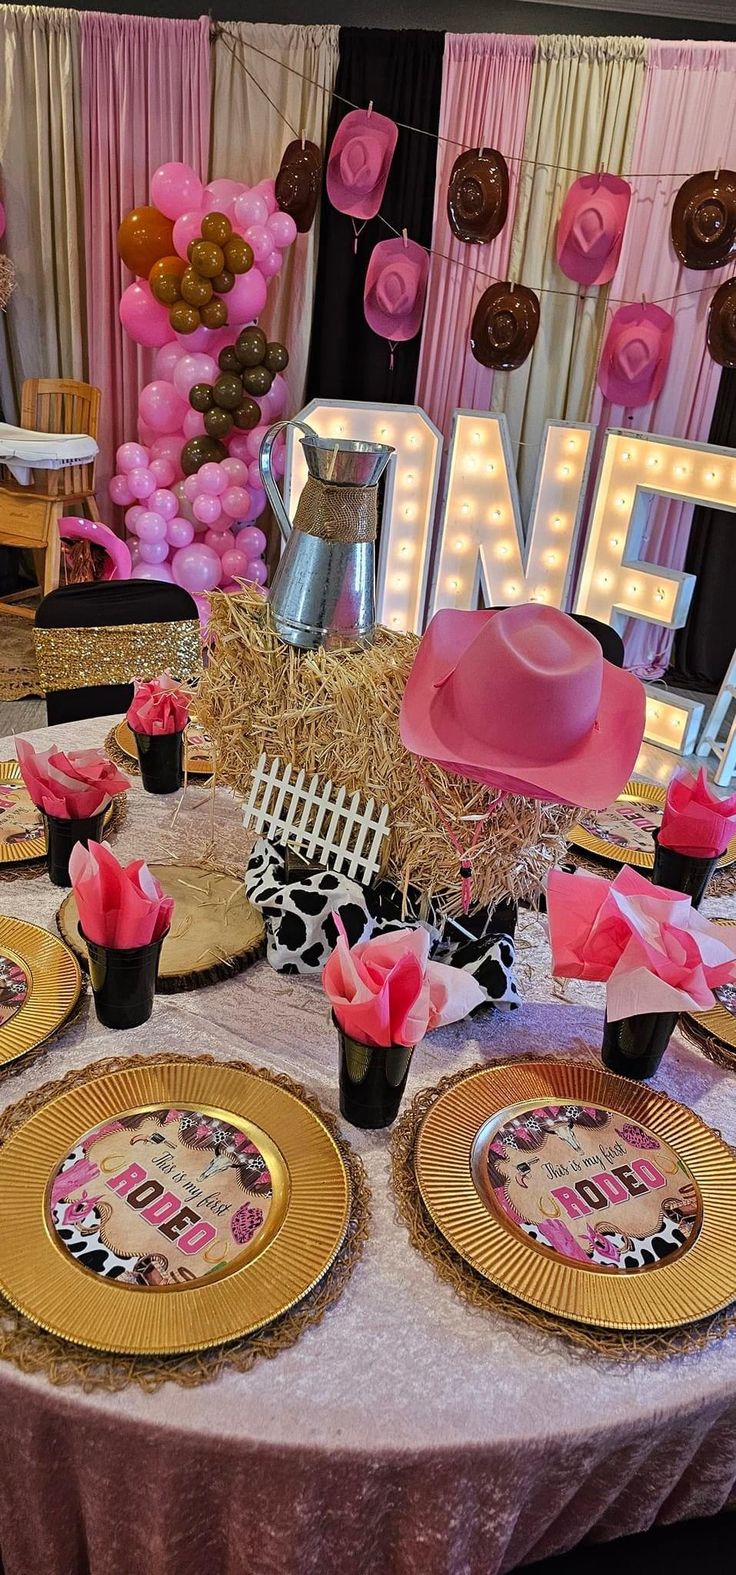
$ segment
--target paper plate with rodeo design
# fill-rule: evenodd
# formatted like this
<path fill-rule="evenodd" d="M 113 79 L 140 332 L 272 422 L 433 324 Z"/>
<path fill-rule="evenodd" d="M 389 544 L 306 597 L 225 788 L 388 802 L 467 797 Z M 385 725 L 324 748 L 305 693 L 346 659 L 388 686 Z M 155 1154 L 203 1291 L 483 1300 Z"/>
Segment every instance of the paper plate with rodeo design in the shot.
<path fill-rule="evenodd" d="M 415 1163 L 420 1192 L 432 1220 L 456 1251 L 489 1280 L 523 1301 L 570 1320 L 605 1328 L 639 1330 L 675 1327 L 707 1317 L 736 1300 L 736 1161 L 719 1137 L 688 1110 L 663 1095 L 593 1067 L 553 1062 L 527 1062 L 487 1068 L 449 1087 L 429 1109 L 418 1135 Z"/>
<path fill-rule="evenodd" d="M 57 1096 L 13 1132 L 0 1152 L 0 1291 L 32 1321 L 69 1340 L 95 1349 L 134 1354 L 173 1353 L 219 1345 L 264 1326 L 303 1298 L 329 1268 L 343 1241 L 348 1219 L 349 1181 L 340 1153 L 322 1121 L 294 1095 L 256 1075 L 211 1063 L 175 1061 L 109 1073 Z"/>
<path fill-rule="evenodd" d="M 666 795 L 664 787 L 653 783 L 633 779 L 628 782 L 615 802 L 605 810 L 585 812 L 568 833 L 568 843 L 609 862 L 621 865 L 627 864 L 640 869 L 654 869 L 654 834 L 661 825 Z M 736 862 L 736 837 L 734 837 L 718 861 L 719 869 Z"/>

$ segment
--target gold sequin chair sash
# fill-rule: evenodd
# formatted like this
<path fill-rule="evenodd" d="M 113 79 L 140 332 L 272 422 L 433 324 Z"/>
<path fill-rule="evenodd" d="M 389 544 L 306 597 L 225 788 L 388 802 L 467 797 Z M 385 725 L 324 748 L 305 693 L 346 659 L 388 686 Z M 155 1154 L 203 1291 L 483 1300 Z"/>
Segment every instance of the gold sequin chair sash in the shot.
<path fill-rule="evenodd" d="M 42 686 L 47 693 L 66 689 L 131 682 L 133 678 L 151 679 L 166 670 L 177 678 L 195 681 L 201 675 L 202 665 L 199 620 L 178 620 L 171 622 L 160 622 L 74 627 L 34 628 L 34 640 L 37 663 Z"/>

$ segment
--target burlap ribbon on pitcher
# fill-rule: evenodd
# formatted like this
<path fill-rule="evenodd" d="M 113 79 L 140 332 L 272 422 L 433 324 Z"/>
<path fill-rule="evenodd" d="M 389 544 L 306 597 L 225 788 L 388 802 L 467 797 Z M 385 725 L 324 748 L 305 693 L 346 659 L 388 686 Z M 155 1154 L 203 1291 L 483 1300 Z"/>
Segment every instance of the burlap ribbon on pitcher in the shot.
<path fill-rule="evenodd" d="M 294 528 L 327 541 L 350 544 L 375 541 L 377 530 L 377 487 L 334 485 L 309 476 L 301 494 L 294 519 Z"/>

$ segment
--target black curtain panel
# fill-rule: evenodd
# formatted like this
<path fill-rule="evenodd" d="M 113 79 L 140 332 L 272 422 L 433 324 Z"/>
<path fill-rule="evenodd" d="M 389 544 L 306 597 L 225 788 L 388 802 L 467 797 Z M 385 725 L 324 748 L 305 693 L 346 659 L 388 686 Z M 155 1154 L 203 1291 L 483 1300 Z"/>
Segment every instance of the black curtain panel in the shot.
<path fill-rule="evenodd" d="M 437 154 L 436 134 L 439 122 L 444 36 L 442 32 L 343 28 L 340 34 L 340 55 L 334 93 L 363 109 L 373 100 L 375 111 L 424 131 L 410 131 L 401 127 L 380 212 L 398 232 L 406 228 L 410 238 L 428 247 L 431 243 Z M 363 310 L 363 291 L 369 257 L 376 243 L 393 235 L 378 216 L 362 228 L 356 251 L 352 220 L 332 207 L 323 189 L 318 270 L 307 383 L 308 397 L 413 403 L 421 334 L 396 346 L 392 371 L 389 343 L 369 329 Z M 336 96 L 332 102 L 327 141 L 328 152 L 337 127 L 350 108 Z"/>
<path fill-rule="evenodd" d="M 699 507 L 694 512 L 685 569 L 698 577 L 686 626 L 675 639 L 673 679 L 689 687 L 714 691 L 720 687 L 736 646 L 736 515 L 713 508 Z M 723 369 L 708 440 L 714 444 L 736 449 L 736 370 Z"/>

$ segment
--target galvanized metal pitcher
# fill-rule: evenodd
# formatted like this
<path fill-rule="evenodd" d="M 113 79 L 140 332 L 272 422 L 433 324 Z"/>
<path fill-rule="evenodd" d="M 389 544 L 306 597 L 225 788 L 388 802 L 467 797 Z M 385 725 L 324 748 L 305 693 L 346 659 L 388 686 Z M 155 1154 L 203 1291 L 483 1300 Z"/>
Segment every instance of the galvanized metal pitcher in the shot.
<path fill-rule="evenodd" d="M 378 482 L 394 450 L 382 444 L 320 437 L 307 423 L 280 421 L 269 429 L 261 447 L 259 461 L 262 480 L 286 544 L 270 589 L 269 600 L 273 626 L 281 639 L 301 649 L 335 648 L 371 642 L 375 631 L 375 549 Z M 272 446 L 278 433 L 292 424 L 304 432 L 301 441 L 309 473 L 291 525 L 271 467 Z"/>

